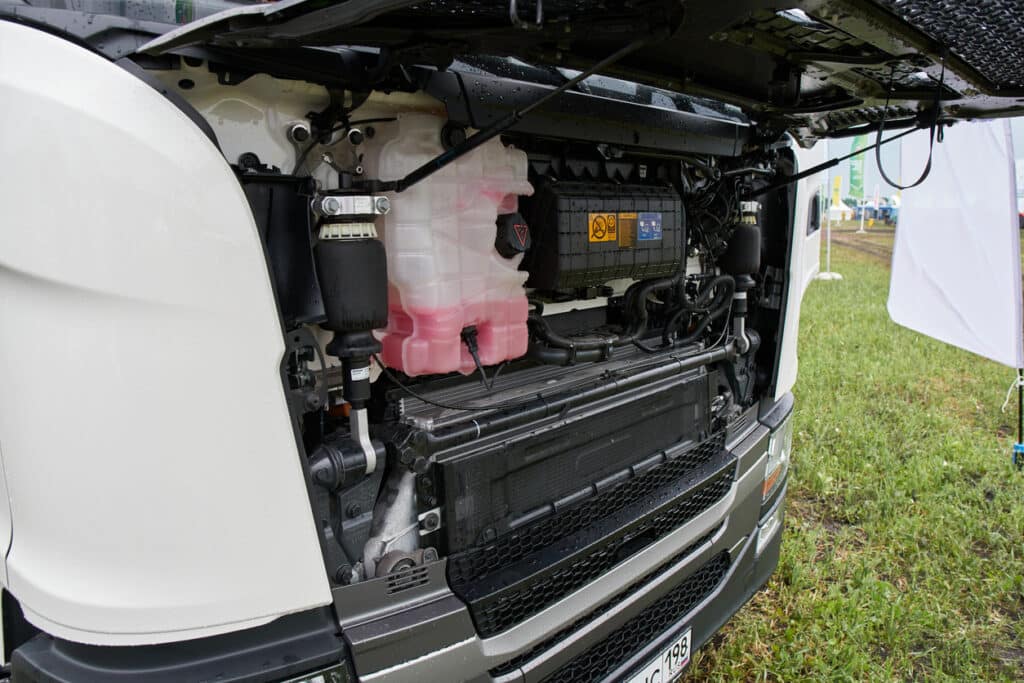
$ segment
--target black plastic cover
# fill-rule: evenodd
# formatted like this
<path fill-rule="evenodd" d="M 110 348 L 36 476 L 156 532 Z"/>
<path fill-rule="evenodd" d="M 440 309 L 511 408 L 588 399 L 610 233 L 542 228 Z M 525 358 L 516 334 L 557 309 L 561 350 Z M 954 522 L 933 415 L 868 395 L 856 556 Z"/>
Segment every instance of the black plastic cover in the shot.
<path fill-rule="evenodd" d="M 618 185 L 609 183 L 563 182 L 538 183 L 534 197 L 520 199 L 520 209 L 530 227 L 533 245 L 519 268 L 529 272 L 528 287 L 548 290 L 596 286 L 617 278 L 646 279 L 674 274 L 682 262 L 686 242 L 684 210 L 681 199 L 674 189 L 667 187 Z"/>
<path fill-rule="evenodd" d="M 263 242 L 282 318 L 287 328 L 301 324 L 323 320 L 324 308 L 313 264 L 311 245 L 310 216 L 308 196 L 311 192 L 310 179 L 271 173 L 240 173 L 239 179 L 250 205 L 258 230 Z"/>
<path fill-rule="evenodd" d="M 220 683 L 256 683 L 278 681 L 345 662 L 345 646 L 337 636 L 334 622 L 328 609 L 316 609 L 283 617 L 263 626 L 211 637 L 158 645 L 110 647 L 80 644 L 41 634 L 14 651 L 11 667 L 11 679 L 22 683 L 87 683 L 93 681 L 107 683 L 186 683 L 192 681 L 216 681 Z M 354 681 L 346 664 L 339 683 Z"/>
<path fill-rule="evenodd" d="M 548 417 L 491 438 L 488 443 L 473 442 L 444 451 L 436 457 L 444 495 L 445 543 L 448 553 L 483 544 L 553 513 L 575 506 L 639 475 L 641 461 L 650 469 L 667 458 L 666 453 L 685 449 L 707 435 L 710 425 L 709 400 L 717 389 L 717 374 L 696 371 L 650 386 L 622 391 L 614 402 L 604 401 L 588 406 L 583 403 L 564 419 Z M 542 372 L 540 382 L 549 383 L 553 377 Z M 575 372 L 573 368 L 559 368 L 567 374 Z"/>
<path fill-rule="evenodd" d="M 517 213 L 499 215 L 496 221 L 495 249 L 503 258 L 512 258 L 528 250 L 531 244 L 529 229 L 522 216 Z"/>

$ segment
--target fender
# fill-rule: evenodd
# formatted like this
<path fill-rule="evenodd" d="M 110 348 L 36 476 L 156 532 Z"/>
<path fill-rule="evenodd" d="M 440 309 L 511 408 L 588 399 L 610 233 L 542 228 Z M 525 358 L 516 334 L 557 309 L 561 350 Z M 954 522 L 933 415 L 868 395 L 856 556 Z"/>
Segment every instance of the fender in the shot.
<path fill-rule="evenodd" d="M 6 483 L 0 510 L 9 509 L 4 585 L 20 602 L 29 621 L 58 638 L 100 645 L 156 644 L 238 630 L 331 602 L 331 598 L 279 372 L 284 342 L 263 252 L 251 211 L 231 169 L 208 137 L 159 93 L 118 66 L 82 48 L 34 29 L 0 20 L 0 149 L 9 168 L 0 187 L 5 219 L 0 234 L 0 450 Z"/>

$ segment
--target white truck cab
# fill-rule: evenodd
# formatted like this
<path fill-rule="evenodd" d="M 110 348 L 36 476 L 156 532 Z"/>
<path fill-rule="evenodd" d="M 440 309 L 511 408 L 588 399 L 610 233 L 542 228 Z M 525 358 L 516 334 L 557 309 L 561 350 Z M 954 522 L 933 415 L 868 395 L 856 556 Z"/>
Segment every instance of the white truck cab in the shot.
<path fill-rule="evenodd" d="M 694 652 L 765 583 L 778 561 L 790 449 L 800 301 L 817 267 L 823 138 L 1012 114 L 1020 107 L 1019 59 L 961 40 L 965 25 L 994 40 L 1012 28 L 983 16 L 946 17 L 923 2 L 799 1 L 782 10 L 764 2 L 456 2 L 284 0 L 272 3 L 0 0 L 0 283 L 0 571 L 4 673 L 15 681 L 671 681 L 684 672 Z"/>

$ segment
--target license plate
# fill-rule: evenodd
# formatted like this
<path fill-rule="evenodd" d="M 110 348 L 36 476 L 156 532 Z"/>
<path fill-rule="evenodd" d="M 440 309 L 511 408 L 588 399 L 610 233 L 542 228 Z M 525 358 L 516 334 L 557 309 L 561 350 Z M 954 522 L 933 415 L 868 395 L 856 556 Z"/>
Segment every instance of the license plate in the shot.
<path fill-rule="evenodd" d="M 691 658 L 691 630 L 687 629 L 680 637 L 670 643 L 657 658 L 652 661 L 638 673 L 628 680 L 627 683 L 670 683 L 680 677 Z"/>

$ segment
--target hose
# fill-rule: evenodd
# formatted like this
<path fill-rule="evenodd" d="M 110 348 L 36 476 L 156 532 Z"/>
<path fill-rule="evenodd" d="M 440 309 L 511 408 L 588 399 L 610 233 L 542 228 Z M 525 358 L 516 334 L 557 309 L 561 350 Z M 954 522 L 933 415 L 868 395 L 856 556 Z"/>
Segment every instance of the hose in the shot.
<path fill-rule="evenodd" d="M 565 365 L 577 362 L 594 362 L 607 359 L 613 348 L 636 344 L 646 330 L 648 318 L 646 303 L 647 297 L 654 292 L 677 286 L 683 276 L 682 272 L 662 279 L 642 281 L 631 285 L 624 295 L 627 310 L 632 309 L 633 314 L 630 326 L 623 334 L 599 338 L 587 338 L 579 339 L 567 337 L 552 330 L 542 316 L 543 304 L 538 301 L 531 301 L 535 309 L 529 316 L 528 320 L 535 334 L 544 344 L 531 343 L 527 353 L 530 358 L 548 364 Z"/>
<path fill-rule="evenodd" d="M 527 357 L 546 364 L 566 365 L 578 362 L 595 362 L 609 359 L 613 348 L 633 345 L 650 354 L 661 350 L 644 344 L 640 340 L 647 328 L 648 316 L 646 301 L 652 293 L 675 287 L 682 281 L 683 273 L 661 279 L 642 281 L 631 285 L 624 295 L 625 307 L 633 313 L 629 327 L 624 333 L 600 338 L 570 338 L 552 330 L 543 316 L 543 305 L 541 301 L 530 300 L 534 308 L 528 319 L 537 341 L 529 345 Z M 730 275 L 721 275 L 714 278 L 700 290 L 693 301 L 684 303 L 672 313 L 662 335 L 663 346 L 688 344 L 697 339 L 712 322 L 728 310 L 735 288 L 735 281 Z M 681 339 L 669 340 L 668 336 L 686 313 L 707 312 L 694 330 Z"/>
<path fill-rule="evenodd" d="M 698 294 L 694 301 L 685 303 L 671 314 L 662 334 L 662 342 L 666 346 L 673 342 L 669 337 L 672 332 L 679 324 L 684 315 L 700 312 L 707 312 L 693 330 L 685 336 L 674 340 L 674 344 L 687 344 L 696 340 L 707 328 L 713 321 L 729 310 L 735 289 L 735 279 L 728 275 L 720 275 L 711 280 Z"/>

